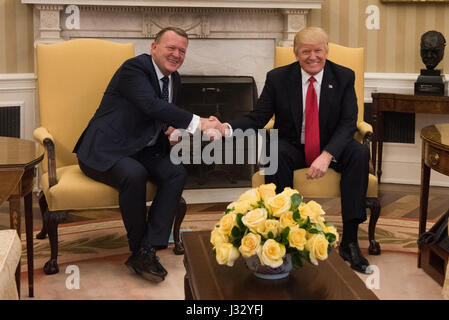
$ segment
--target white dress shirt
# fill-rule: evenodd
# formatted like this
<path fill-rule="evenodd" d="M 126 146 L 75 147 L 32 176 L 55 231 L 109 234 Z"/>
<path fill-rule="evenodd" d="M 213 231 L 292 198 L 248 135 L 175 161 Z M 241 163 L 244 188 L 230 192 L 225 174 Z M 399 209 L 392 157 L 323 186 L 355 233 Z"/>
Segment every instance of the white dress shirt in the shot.
<path fill-rule="evenodd" d="M 196 130 L 198 127 L 200 123 L 200 118 L 199 116 L 194 114 L 191 121 L 186 129 L 187 133 L 193 134 Z M 164 75 L 160 70 L 156 64 L 152 58 L 152 62 L 159 80 L 159 84 L 162 91 L 163 85 L 162 78 L 164 78 Z M 169 102 L 171 103 L 173 99 L 172 78 L 172 77 L 171 73 L 168 77 L 169 81 L 168 84 L 169 98 Z"/>

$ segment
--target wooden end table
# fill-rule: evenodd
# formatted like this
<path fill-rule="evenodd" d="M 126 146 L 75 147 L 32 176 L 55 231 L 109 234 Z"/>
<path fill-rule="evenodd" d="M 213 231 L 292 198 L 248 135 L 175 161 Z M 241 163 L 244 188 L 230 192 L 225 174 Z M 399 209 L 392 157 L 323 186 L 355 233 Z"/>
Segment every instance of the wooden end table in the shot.
<path fill-rule="evenodd" d="M 184 261 L 186 272 L 184 287 L 186 300 L 254 300 L 341 299 L 351 299 L 378 300 L 376 296 L 343 260 L 334 249 L 330 254 L 328 260 L 320 261 L 318 267 L 305 262 L 302 269 L 292 271 L 287 278 L 278 280 L 265 280 L 255 277 L 245 264 L 242 258 L 238 259 L 233 267 L 224 266 L 217 263 L 210 242 L 210 231 L 200 231 L 198 232 L 184 232 L 182 236 L 185 249 Z"/>
<path fill-rule="evenodd" d="M 373 127 L 372 150 L 372 160 L 374 172 L 376 172 L 376 164 L 377 166 L 377 172 L 378 182 L 381 183 L 382 167 L 382 157 L 384 134 L 384 112 L 420 113 L 433 114 L 449 114 L 449 97 L 445 96 L 425 96 L 385 93 L 372 93 L 373 105 L 373 118 L 372 123 Z"/>
<path fill-rule="evenodd" d="M 431 126 L 426 127 L 421 130 L 422 146 L 421 175 L 420 200 L 419 219 L 419 236 L 426 232 L 426 228 L 428 204 L 430 173 L 431 169 L 436 171 L 445 175 L 449 175 L 449 124 L 436 124 Z M 445 274 L 444 268 L 446 267 L 449 259 L 449 254 L 438 246 L 430 244 L 422 244 L 418 250 L 418 268 L 422 267 L 424 271 L 430 275 L 434 280 L 443 285 Z"/>
<path fill-rule="evenodd" d="M 40 150 L 36 142 L 16 138 L 4 137 L 0 137 L 0 204 L 7 200 L 9 201 L 10 213 L 10 227 L 18 232 L 19 237 L 21 237 L 21 224 L 20 201 L 21 197 L 24 197 L 24 201 L 27 249 L 28 269 L 28 276 L 29 296 L 34 297 L 34 284 L 33 271 L 34 267 L 33 260 L 33 226 L 32 195 L 33 183 L 35 175 L 35 167 L 43 159 L 44 155 L 43 150 Z M 16 282 L 20 298 L 20 260 L 16 273 Z"/>

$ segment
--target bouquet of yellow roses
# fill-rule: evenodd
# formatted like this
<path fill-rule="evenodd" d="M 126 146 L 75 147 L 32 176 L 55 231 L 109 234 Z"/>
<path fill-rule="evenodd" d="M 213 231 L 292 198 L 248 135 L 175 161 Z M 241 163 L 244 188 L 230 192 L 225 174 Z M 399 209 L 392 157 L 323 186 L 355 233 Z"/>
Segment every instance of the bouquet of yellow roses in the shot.
<path fill-rule="evenodd" d="M 233 202 L 228 205 L 224 215 L 211 233 L 210 242 L 213 244 L 217 262 L 222 265 L 233 266 L 236 259 L 241 255 L 247 259 L 258 257 L 261 265 L 273 268 L 279 268 L 285 261 L 285 255 L 290 254 L 293 268 L 302 268 L 302 258 L 313 264 L 317 265 L 319 260 L 326 260 L 332 246 L 336 247 L 339 237 L 336 228 L 322 217 L 325 213 L 317 202 L 311 201 L 305 203 L 298 191 L 290 188 L 285 188 L 283 192 L 276 194 L 274 184 L 265 184 L 255 188 L 251 189 L 242 194 L 237 201 Z"/>

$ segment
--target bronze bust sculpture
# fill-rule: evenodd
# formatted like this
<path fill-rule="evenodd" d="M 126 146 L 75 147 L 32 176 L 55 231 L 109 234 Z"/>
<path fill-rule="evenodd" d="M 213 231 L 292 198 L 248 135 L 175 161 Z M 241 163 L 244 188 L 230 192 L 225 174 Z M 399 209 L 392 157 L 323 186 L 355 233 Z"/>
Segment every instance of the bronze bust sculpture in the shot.
<path fill-rule="evenodd" d="M 441 70 L 435 70 L 435 67 L 442 61 L 444 54 L 444 50 L 446 43 L 444 36 L 439 31 L 432 30 L 425 33 L 421 36 L 420 51 L 421 58 L 427 69 L 421 69 L 420 75 L 415 83 L 415 95 L 428 95 L 443 96 L 445 92 L 445 85 L 443 77 L 441 74 Z"/>
<path fill-rule="evenodd" d="M 440 32 L 432 30 L 427 32 L 422 35 L 420 44 L 421 48 L 421 57 L 423 62 L 428 70 L 433 70 L 438 64 L 442 60 L 446 43 L 444 36 Z"/>

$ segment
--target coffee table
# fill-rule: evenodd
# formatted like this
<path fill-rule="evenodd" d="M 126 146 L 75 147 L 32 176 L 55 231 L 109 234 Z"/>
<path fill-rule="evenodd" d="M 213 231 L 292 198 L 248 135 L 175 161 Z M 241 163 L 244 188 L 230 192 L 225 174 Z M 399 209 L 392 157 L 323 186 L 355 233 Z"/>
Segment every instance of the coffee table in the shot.
<path fill-rule="evenodd" d="M 184 232 L 182 236 L 185 249 L 184 261 L 186 272 L 184 286 L 186 300 L 262 300 L 335 299 L 378 300 L 376 296 L 342 259 L 334 248 L 326 261 L 319 261 L 319 266 L 314 266 L 304 261 L 302 269 L 292 271 L 288 277 L 280 280 L 265 280 L 257 278 L 247 268 L 242 258 L 238 259 L 233 267 L 224 266 L 217 263 L 210 242 L 210 231 L 199 231 L 195 232 Z"/>

